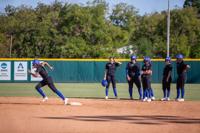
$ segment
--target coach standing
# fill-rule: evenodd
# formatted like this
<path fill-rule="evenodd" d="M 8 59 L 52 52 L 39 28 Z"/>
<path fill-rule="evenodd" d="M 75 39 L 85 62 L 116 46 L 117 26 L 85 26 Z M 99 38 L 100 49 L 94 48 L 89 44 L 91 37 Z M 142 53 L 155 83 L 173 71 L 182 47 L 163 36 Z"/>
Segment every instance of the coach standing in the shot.
<path fill-rule="evenodd" d="M 117 67 L 123 63 L 119 62 L 116 62 L 114 57 L 110 57 L 109 60 L 110 61 L 106 64 L 105 69 L 104 80 L 107 80 L 108 84 L 106 87 L 105 91 L 106 95 L 105 99 L 108 99 L 108 94 L 110 83 L 110 82 L 112 83 L 113 91 L 116 99 L 117 98 L 118 98 L 116 86 L 115 76 L 115 72 Z"/>
<path fill-rule="evenodd" d="M 185 90 L 184 87 L 186 79 L 186 74 L 187 70 L 191 67 L 189 65 L 185 64 L 183 60 L 183 56 L 182 54 L 178 54 L 176 57 L 177 61 L 177 74 L 178 76 L 177 81 L 177 85 L 176 83 L 177 87 L 176 86 L 177 90 L 177 95 L 176 100 L 179 101 L 184 101 Z M 181 98 L 179 98 L 180 94 L 181 91 Z"/>

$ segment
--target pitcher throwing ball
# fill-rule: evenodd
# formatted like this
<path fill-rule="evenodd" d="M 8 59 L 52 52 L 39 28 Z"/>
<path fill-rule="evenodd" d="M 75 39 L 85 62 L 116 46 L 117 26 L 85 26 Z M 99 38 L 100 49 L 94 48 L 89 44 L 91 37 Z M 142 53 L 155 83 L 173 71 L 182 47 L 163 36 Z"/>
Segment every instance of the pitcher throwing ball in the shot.
<path fill-rule="evenodd" d="M 40 75 L 41 76 L 43 80 L 38 83 L 35 88 L 43 98 L 42 102 L 43 101 L 44 102 L 48 100 L 48 98 L 45 94 L 41 88 L 42 87 L 46 85 L 48 85 L 48 87 L 62 99 L 65 105 L 67 105 L 68 101 L 68 98 L 65 98 L 61 92 L 57 89 L 56 88 L 53 82 L 52 77 L 48 75 L 48 73 L 45 68 L 45 66 L 49 67 L 52 71 L 53 69 L 52 65 L 51 67 L 47 62 L 44 62 L 40 63 L 39 60 L 33 60 L 32 64 L 33 68 L 37 68 L 36 69 L 35 73 L 32 73 L 29 69 L 28 71 L 32 76 L 37 77 Z"/>

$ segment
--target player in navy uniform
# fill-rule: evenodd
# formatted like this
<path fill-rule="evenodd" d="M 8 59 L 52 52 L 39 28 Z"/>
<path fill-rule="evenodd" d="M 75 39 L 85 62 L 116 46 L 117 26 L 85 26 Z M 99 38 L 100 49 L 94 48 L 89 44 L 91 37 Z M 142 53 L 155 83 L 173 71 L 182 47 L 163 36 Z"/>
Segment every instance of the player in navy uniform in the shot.
<path fill-rule="evenodd" d="M 165 66 L 163 70 L 163 73 L 162 86 L 164 96 L 163 97 L 161 100 L 162 101 L 168 101 L 170 100 L 169 96 L 170 98 L 170 87 L 172 79 L 171 76 L 172 70 L 171 59 L 170 57 L 166 57 L 165 62 Z"/>
<path fill-rule="evenodd" d="M 149 57 L 144 57 L 144 65 L 142 66 L 142 70 L 141 74 L 142 72 L 141 79 L 142 77 L 143 92 L 143 101 L 147 101 L 150 102 L 151 100 L 152 95 L 151 88 L 151 83 L 150 78 L 152 74 L 150 59 Z"/>
<path fill-rule="evenodd" d="M 51 67 L 47 62 L 44 62 L 40 63 L 39 60 L 33 60 L 32 64 L 34 69 L 35 67 L 36 69 L 35 73 L 32 73 L 30 70 L 28 71 L 32 76 L 37 77 L 40 75 L 41 76 L 43 80 L 38 83 L 35 88 L 40 94 L 43 98 L 43 102 L 48 100 L 48 98 L 42 90 L 41 87 L 46 86 L 44 85 L 48 85 L 48 87 L 62 99 L 65 105 L 67 104 L 68 100 L 68 98 L 65 98 L 62 93 L 58 90 L 56 88 L 51 77 L 52 76 L 49 76 L 47 71 L 45 70 L 45 66 L 49 67 L 52 71 L 53 69 L 52 65 Z"/>
<path fill-rule="evenodd" d="M 151 83 L 150 86 L 150 94 L 151 100 L 155 100 L 153 88 L 151 87 Z M 152 65 L 150 57 L 147 57 L 149 61 L 150 65 L 151 67 Z"/>
<path fill-rule="evenodd" d="M 182 54 L 178 54 L 176 57 L 177 61 L 177 74 L 178 76 L 177 81 L 177 85 L 176 83 L 177 87 L 176 86 L 177 90 L 177 95 L 176 100 L 179 101 L 184 101 L 185 90 L 184 87 L 186 78 L 186 74 L 187 70 L 191 67 L 189 65 L 185 64 L 183 60 L 183 56 Z M 180 96 L 180 91 L 181 93 L 181 98 L 179 98 Z"/>
<path fill-rule="evenodd" d="M 139 95 L 139 99 L 142 99 L 142 90 L 141 86 L 140 71 L 140 67 L 138 63 L 136 61 L 137 57 L 133 55 L 132 57 L 131 55 L 131 61 L 127 64 L 126 69 L 126 76 L 128 83 L 129 87 L 129 91 L 130 99 L 133 99 L 133 94 L 132 96 L 133 90 L 133 83 L 135 83 L 136 87 L 137 85 Z"/>
<path fill-rule="evenodd" d="M 106 64 L 105 69 L 104 80 L 107 80 L 108 84 L 106 87 L 105 91 L 106 95 L 105 99 L 108 99 L 108 94 L 110 83 L 110 82 L 112 83 L 113 91 L 116 99 L 117 98 L 118 98 L 116 86 L 115 75 L 116 67 L 117 67 L 121 64 L 123 63 L 119 62 L 116 62 L 114 58 L 115 57 L 110 57 L 109 60 L 110 61 Z"/>

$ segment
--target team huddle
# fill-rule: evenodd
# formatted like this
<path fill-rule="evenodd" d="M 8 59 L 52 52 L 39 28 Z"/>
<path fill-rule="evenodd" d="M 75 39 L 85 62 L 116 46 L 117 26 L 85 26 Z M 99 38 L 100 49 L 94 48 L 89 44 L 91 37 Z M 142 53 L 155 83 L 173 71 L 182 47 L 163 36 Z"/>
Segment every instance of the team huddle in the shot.
<path fill-rule="evenodd" d="M 135 56 L 131 56 L 131 61 L 127 63 L 126 70 L 126 78 L 128 83 L 129 89 L 128 87 L 130 99 L 133 99 L 133 84 L 135 84 L 138 90 L 140 100 L 149 102 L 155 99 L 152 87 L 151 86 L 152 65 L 150 57 L 144 57 L 143 65 L 141 69 L 140 68 L 139 64 L 137 62 L 137 57 Z M 46 85 L 55 93 L 62 99 L 65 105 L 68 104 L 68 98 L 67 98 L 56 88 L 54 84 L 51 76 L 49 76 L 47 71 L 44 66 L 46 66 L 53 70 L 53 67 L 51 66 L 46 62 L 41 62 L 38 60 L 33 60 L 32 64 L 33 68 L 37 69 L 35 70 L 33 74 L 29 69 L 28 71 L 32 76 L 36 77 L 41 76 L 43 80 L 38 83 L 35 88 L 38 92 L 43 98 L 43 102 L 47 101 L 49 99 L 48 98 L 45 94 L 41 88 L 42 87 Z M 106 64 L 105 68 L 104 81 L 103 79 L 102 84 L 105 88 L 106 86 L 105 93 L 105 99 L 108 99 L 108 94 L 110 83 L 112 83 L 113 91 L 116 98 L 118 98 L 117 90 L 116 87 L 115 74 L 116 68 L 120 66 L 123 63 L 115 61 L 114 57 L 110 57 L 108 63 Z M 190 69 L 190 66 L 184 63 L 182 54 L 179 54 L 176 56 L 177 60 L 177 72 L 178 76 L 177 81 L 177 95 L 176 100 L 179 101 L 184 101 L 184 96 L 185 92 L 184 87 L 186 76 L 186 72 L 189 67 Z M 171 60 L 169 56 L 165 60 L 166 65 L 165 66 L 163 70 L 162 86 L 164 97 L 160 100 L 165 101 L 169 101 L 170 99 L 170 85 L 172 80 L 171 76 L 172 70 Z M 181 97 L 180 99 L 180 95 L 181 93 Z"/>
<path fill-rule="evenodd" d="M 155 99 L 153 90 L 151 86 L 152 65 L 150 57 L 144 57 L 143 64 L 142 68 L 140 70 L 140 66 L 137 62 L 137 57 L 133 55 L 132 57 L 131 55 L 131 61 L 127 63 L 126 70 L 126 78 L 128 83 L 129 89 L 128 87 L 130 99 L 133 99 L 133 84 L 135 84 L 138 90 L 140 100 L 150 102 Z M 184 101 L 185 90 L 184 87 L 186 76 L 187 69 L 191 67 L 190 66 L 184 63 L 182 54 L 178 54 L 176 57 L 177 73 L 178 76 L 176 85 L 177 93 L 176 101 Z M 120 62 L 115 61 L 114 57 L 110 57 L 108 62 L 105 67 L 104 81 L 103 79 L 102 84 L 105 88 L 106 87 L 105 91 L 106 97 L 105 95 L 105 99 L 108 99 L 108 92 L 110 84 L 111 83 L 112 83 L 113 91 L 116 98 L 118 98 L 116 86 L 115 75 L 116 68 L 122 63 Z M 169 101 L 170 99 L 170 85 L 172 81 L 172 77 L 171 76 L 172 71 L 171 58 L 166 56 L 165 61 L 165 66 L 163 70 L 162 88 L 163 92 L 163 97 L 160 101 Z M 181 98 L 180 96 L 181 93 Z"/>

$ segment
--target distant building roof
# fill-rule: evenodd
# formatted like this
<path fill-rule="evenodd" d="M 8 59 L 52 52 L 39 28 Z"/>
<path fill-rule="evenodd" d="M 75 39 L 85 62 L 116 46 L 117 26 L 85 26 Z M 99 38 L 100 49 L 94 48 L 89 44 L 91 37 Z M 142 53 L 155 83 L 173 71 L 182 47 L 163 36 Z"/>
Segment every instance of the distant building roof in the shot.
<path fill-rule="evenodd" d="M 133 54 L 133 49 L 132 51 L 133 47 L 132 45 L 128 45 L 130 46 L 125 46 L 117 49 L 117 53 L 124 54 Z"/>

